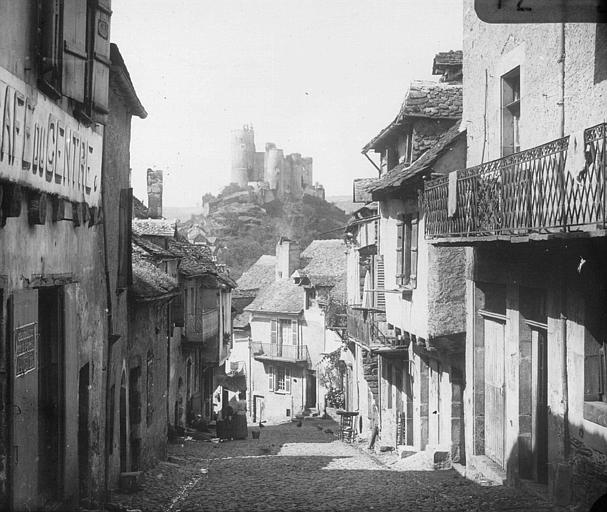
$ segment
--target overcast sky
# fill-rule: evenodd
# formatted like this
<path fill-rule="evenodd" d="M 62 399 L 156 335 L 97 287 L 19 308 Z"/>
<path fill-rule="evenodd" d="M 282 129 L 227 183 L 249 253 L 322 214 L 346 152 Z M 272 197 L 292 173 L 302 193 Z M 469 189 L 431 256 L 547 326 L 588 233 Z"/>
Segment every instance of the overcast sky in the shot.
<path fill-rule="evenodd" d="M 113 3 L 112 38 L 123 54 L 138 94 L 149 115 L 144 121 L 134 117 L 131 144 L 132 180 L 136 195 L 147 202 L 144 177 L 148 166 L 165 169 L 164 204 L 171 206 L 195 206 L 206 192 L 216 193 L 230 181 L 229 131 L 249 123 L 254 125 L 256 147 L 261 152 L 266 142 L 274 142 L 288 154 L 295 152 L 314 158 L 314 179 L 324 184 L 328 196 L 350 194 L 352 178 L 375 175 L 372 167 L 360 153 L 360 148 L 395 117 L 409 82 L 414 79 L 431 79 L 432 58 L 439 51 L 462 48 L 462 0 L 214 0 L 127 0 Z"/>

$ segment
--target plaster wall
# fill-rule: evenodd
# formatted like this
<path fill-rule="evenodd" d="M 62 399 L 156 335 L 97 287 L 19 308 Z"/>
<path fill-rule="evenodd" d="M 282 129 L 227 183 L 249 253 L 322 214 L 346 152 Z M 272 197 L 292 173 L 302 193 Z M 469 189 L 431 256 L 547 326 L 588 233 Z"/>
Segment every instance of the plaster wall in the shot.
<path fill-rule="evenodd" d="M 500 86 L 501 75 L 520 65 L 521 104 L 520 137 L 522 150 L 548 142 L 561 136 L 561 91 L 560 50 L 561 24 L 487 24 L 479 20 L 475 13 L 473 0 L 464 0 L 463 78 L 464 88 L 464 106 L 463 119 L 468 139 L 468 166 L 478 165 L 482 160 L 487 161 L 501 157 Z M 605 27 L 597 24 L 565 24 L 565 115 L 564 136 L 604 121 L 603 107 L 607 102 Z"/>

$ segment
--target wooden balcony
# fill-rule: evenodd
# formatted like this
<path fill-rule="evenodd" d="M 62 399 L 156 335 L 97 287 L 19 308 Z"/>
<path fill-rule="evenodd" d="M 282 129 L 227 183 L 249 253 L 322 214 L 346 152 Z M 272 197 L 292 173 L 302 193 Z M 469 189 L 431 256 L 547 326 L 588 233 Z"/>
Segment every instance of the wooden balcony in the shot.
<path fill-rule="evenodd" d="M 310 358 L 308 348 L 306 345 L 292 345 L 269 343 L 251 342 L 251 348 L 253 356 L 256 360 L 265 361 L 271 361 L 297 363 L 303 363 L 307 364 L 310 362 Z"/>
<path fill-rule="evenodd" d="M 594 233 L 604 235 L 606 216 L 605 142 L 607 131 L 607 124 L 600 124 L 584 131 L 585 168 L 576 176 L 565 169 L 570 135 L 534 148 L 457 172 L 456 213 L 452 217 L 448 216 L 449 177 L 445 176 L 428 182 L 424 189 L 425 237 L 435 243 L 456 243 L 470 245 L 478 241 L 506 240 L 513 241 L 539 240 L 569 236 L 589 236 Z"/>
<path fill-rule="evenodd" d="M 198 314 L 186 314 L 186 337 L 188 342 L 206 343 L 215 340 L 219 340 L 219 326 L 220 320 L 218 307 Z"/>

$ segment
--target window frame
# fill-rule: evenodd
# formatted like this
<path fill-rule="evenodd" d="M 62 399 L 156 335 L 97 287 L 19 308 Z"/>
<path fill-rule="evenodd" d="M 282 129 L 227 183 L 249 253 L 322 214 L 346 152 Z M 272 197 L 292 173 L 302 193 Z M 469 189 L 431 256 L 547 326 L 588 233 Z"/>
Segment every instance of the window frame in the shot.
<path fill-rule="evenodd" d="M 401 289 L 410 290 L 415 289 L 417 285 L 418 252 L 419 234 L 419 218 L 417 213 L 415 214 L 402 214 L 398 216 L 397 224 L 396 271 L 395 275 L 396 281 L 396 286 Z"/>
<path fill-rule="evenodd" d="M 269 391 L 279 394 L 291 394 L 292 384 L 292 373 L 290 368 L 285 366 L 276 366 L 272 365 L 268 367 L 268 375 Z"/>
<path fill-rule="evenodd" d="M 502 75 L 500 80 L 501 86 L 501 135 L 501 156 L 504 157 L 521 151 L 520 136 L 521 96 L 521 73 L 520 66 L 517 66 L 506 73 Z"/>

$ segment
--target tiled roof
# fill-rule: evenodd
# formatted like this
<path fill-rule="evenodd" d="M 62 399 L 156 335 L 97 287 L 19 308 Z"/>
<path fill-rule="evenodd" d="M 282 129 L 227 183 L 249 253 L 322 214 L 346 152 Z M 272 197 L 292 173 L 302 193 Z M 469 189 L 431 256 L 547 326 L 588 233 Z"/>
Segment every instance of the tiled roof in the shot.
<path fill-rule="evenodd" d="M 172 252 L 163 248 L 158 245 L 151 242 L 140 236 L 133 233 L 132 238 L 133 245 L 136 246 L 152 256 L 159 258 L 166 259 L 174 259 L 178 256 Z"/>
<path fill-rule="evenodd" d="M 366 203 L 372 200 L 370 194 L 369 189 L 377 180 L 377 178 L 358 178 L 353 180 L 353 203 Z"/>
<path fill-rule="evenodd" d="M 455 125 L 441 135 L 437 141 L 431 148 L 421 155 L 418 159 L 408 166 L 403 163 L 396 166 L 375 183 L 370 192 L 386 192 L 388 189 L 400 187 L 404 182 L 416 176 L 422 175 L 431 169 L 433 165 L 441 155 L 450 150 L 455 142 L 461 137 L 465 137 L 465 131 L 461 132 L 459 130 L 460 123 L 456 123 Z"/>
<path fill-rule="evenodd" d="M 237 289 L 234 291 L 236 296 L 242 296 L 246 295 L 251 296 L 255 294 L 250 291 L 255 292 L 271 284 L 275 279 L 275 273 L 276 257 L 272 255 L 262 255 L 249 269 L 245 271 L 237 281 Z"/>
<path fill-rule="evenodd" d="M 164 219 L 133 219 L 132 226 L 133 232 L 142 236 L 148 235 L 149 236 L 153 236 L 174 237 L 176 224 L 175 221 L 171 221 Z"/>
<path fill-rule="evenodd" d="M 169 239 L 169 248 L 172 252 L 182 258 L 179 267 L 179 273 L 187 277 L 193 277 L 208 274 L 217 274 L 217 269 L 212 259 L 211 252 L 209 248 L 205 246 L 195 245 L 186 242 Z"/>
<path fill-rule="evenodd" d="M 329 240 L 314 240 L 310 244 L 301 254 L 301 258 L 309 260 L 306 265 L 299 271 L 299 274 L 307 277 L 313 286 L 317 286 L 334 287 L 335 291 L 339 296 L 341 287 L 345 287 L 346 268 L 345 243 L 342 239 L 333 239 Z"/>
<path fill-rule="evenodd" d="M 440 52 L 435 55 L 433 62 L 433 74 L 437 74 L 437 67 L 456 66 L 454 67 L 462 66 L 463 60 L 463 50 L 452 50 L 447 52 Z"/>
<path fill-rule="evenodd" d="M 251 304 L 244 308 L 244 311 L 286 313 L 295 314 L 299 313 L 303 310 L 304 298 L 304 290 L 296 284 L 291 279 L 282 279 L 274 282 L 260 291 Z"/>
<path fill-rule="evenodd" d="M 153 300 L 176 294 L 178 290 L 177 282 L 167 274 L 163 272 L 150 262 L 141 257 L 137 252 L 134 252 L 132 265 L 133 273 L 133 283 L 131 288 L 131 292 L 136 298 L 144 300 Z"/>
<path fill-rule="evenodd" d="M 385 139 L 399 129 L 409 117 L 419 117 L 437 119 L 461 119 L 463 106 L 462 85 L 424 81 L 413 81 L 409 88 L 398 115 L 391 123 L 362 148 L 362 152 L 365 153 L 372 149 L 381 149 Z"/>

